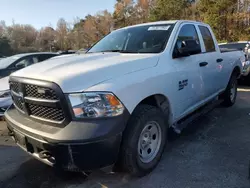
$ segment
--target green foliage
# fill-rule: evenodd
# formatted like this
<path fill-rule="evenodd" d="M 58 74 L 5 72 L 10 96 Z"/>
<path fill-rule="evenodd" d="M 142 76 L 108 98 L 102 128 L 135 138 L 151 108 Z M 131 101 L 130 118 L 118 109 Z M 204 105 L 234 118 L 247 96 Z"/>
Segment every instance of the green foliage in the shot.
<path fill-rule="evenodd" d="M 189 4 L 187 0 L 157 0 L 156 3 L 155 7 L 152 9 L 150 17 L 150 20 L 154 21 L 161 20 L 170 20 L 183 19 L 185 15 L 186 8 L 187 8 Z"/>
<path fill-rule="evenodd" d="M 7 37 L 0 37 L 0 54 L 6 56 L 8 56 L 12 54 L 12 50 L 10 44 L 10 42 Z"/>
<path fill-rule="evenodd" d="M 201 20 L 202 20 L 210 25 L 213 29 L 218 40 L 223 40 L 227 39 L 229 34 L 229 30 L 228 26 L 231 27 L 231 25 L 229 25 L 229 22 L 232 22 L 232 14 L 237 11 L 236 10 L 237 0 L 200 0 L 198 4 L 198 11 L 200 12 L 200 16 Z"/>

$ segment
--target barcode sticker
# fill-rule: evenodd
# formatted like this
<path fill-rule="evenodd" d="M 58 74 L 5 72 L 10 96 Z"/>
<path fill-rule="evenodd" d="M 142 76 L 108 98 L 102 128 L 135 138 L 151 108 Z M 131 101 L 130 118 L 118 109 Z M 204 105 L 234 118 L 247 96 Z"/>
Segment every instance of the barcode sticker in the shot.
<path fill-rule="evenodd" d="M 171 26 L 151 26 L 153 27 L 149 27 L 148 30 L 149 31 L 159 30 L 163 30 L 167 31 L 170 27 Z"/>

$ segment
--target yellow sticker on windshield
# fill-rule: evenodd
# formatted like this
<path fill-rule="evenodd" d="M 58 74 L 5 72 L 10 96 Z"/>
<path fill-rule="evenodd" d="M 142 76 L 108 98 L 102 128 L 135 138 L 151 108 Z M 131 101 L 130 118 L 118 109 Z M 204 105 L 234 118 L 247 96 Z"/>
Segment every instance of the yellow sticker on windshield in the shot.
<path fill-rule="evenodd" d="M 169 29 L 171 27 L 169 26 L 152 26 L 148 28 L 148 31 L 163 30 L 165 30 L 165 31 Z"/>

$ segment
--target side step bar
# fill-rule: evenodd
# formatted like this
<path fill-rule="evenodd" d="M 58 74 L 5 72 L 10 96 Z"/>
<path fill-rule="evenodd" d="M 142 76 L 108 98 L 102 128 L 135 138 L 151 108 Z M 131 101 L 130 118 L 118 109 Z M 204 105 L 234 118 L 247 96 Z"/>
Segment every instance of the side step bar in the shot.
<path fill-rule="evenodd" d="M 201 116 L 207 113 L 212 110 L 217 106 L 220 104 L 221 104 L 222 100 L 215 99 L 201 107 L 196 110 L 190 114 L 186 116 L 178 121 L 177 122 L 173 127 L 174 131 L 178 134 L 180 134 L 183 129 L 185 128 L 196 119 L 200 116 Z"/>

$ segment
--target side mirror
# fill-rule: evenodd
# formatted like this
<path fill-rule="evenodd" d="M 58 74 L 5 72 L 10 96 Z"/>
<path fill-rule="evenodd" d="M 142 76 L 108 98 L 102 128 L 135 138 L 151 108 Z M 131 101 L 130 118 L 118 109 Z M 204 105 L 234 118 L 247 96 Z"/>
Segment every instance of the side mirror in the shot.
<path fill-rule="evenodd" d="M 196 40 L 190 39 L 189 40 L 185 40 L 180 42 L 179 45 L 177 43 L 177 53 L 173 56 L 176 58 L 180 57 L 184 57 L 196 54 L 201 53 L 201 48 L 199 44 L 198 44 Z"/>

